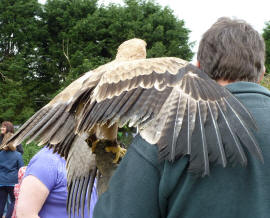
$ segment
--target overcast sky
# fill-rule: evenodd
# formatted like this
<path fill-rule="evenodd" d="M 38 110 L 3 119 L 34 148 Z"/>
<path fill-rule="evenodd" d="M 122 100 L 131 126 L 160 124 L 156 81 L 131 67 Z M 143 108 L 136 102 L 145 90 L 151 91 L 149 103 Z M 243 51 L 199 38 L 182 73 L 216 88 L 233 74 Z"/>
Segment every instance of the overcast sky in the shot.
<path fill-rule="evenodd" d="M 191 30 L 190 37 L 191 42 L 195 41 L 196 43 L 192 51 L 196 52 L 198 44 L 203 33 L 220 17 L 224 16 L 231 17 L 235 17 L 239 19 L 244 19 L 249 23 L 257 30 L 261 33 L 265 26 L 265 22 L 270 21 L 270 0 L 203 0 L 156 0 L 156 2 L 163 6 L 168 6 L 173 10 L 175 15 L 180 19 L 184 20 L 188 29 Z M 101 3 L 107 4 L 111 2 L 120 4 L 124 2 L 121 0 L 99 0 L 100 4 Z M 39 0 L 40 3 L 47 1 L 45 0 Z M 193 60 L 197 59 L 195 56 Z"/>

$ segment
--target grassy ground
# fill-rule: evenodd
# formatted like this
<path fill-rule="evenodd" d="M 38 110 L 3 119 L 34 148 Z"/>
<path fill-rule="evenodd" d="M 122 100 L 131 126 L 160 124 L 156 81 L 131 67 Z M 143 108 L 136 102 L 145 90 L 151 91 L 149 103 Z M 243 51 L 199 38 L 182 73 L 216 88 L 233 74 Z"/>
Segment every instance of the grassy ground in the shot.
<path fill-rule="evenodd" d="M 23 156 L 24 164 L 27 165 L 28 165 L 28 164 L 31 159 L 42 147 L 39 146 L 35 143 L 33 142 L 27 145 L 25 143 L 21 144 L 23 145 L 24 152 Z"/>

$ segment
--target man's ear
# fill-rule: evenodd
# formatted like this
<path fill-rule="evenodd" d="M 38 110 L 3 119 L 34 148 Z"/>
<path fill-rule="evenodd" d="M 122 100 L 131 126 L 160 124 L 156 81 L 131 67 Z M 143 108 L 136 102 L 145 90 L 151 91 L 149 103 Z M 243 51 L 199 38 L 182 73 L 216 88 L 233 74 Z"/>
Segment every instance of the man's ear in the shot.
<path fill-rule="evenodd" d="M 200 67 L 200 62 L 198 61 L 197 60 L 196 65 L 199 69 Z"/>
<path fill-rule="evenodd" d="M 262 74 L 261 74 L 259 79 L 257 83 L 259 84 L 263 79 L 265 74 L 266 69 L 264 65 L 264 70 Z"/>

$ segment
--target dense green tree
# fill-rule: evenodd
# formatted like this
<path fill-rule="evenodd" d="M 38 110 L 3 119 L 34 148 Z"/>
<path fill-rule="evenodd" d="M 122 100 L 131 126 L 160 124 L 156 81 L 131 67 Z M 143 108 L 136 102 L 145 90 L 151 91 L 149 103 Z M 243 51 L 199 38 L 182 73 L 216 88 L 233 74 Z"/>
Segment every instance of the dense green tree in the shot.
<path fill-rule="evenodd" d="M 36 59 L 38 55 L 38 49 L 40 45 L 39 35 L 42 30 L 40 17 L 41 9 L 40 4 L 35 0 L 26 0 L 22 1 L 16 0 L 0 0 L 0 69 L 2 81 L 0 79 L 0 121 L 5 120 L 10 120 L 16 123 L 20 123 L 24 121 L 37 109 L 36 102 L 35 88 L 40 82 L 35 79 L 37 70 Z"/>
<path fill-rule="evenodd" d="M 49 70 L 55 74 L 59 83 L 55 88 L 59 88 L 67 85 L 66 80 L 73 69 L 77 67 L 81 69 L 81 72 L 86 72 L 89 68 L 86 69 L 83 67 L 84 55 L 81 50 L 82 49 L 76 45 L 78 40 L 74 41 L 71 35 L 73 35 L 73 30 L 77 23 L 89 16 L 91 16 L 96 11 L 97 7 L 97 0 L 48 0 L 45 5 L 44 8 L 43 20 L 45 21 L 47 30 L 48 36 L 46 40 L 46 50 L 45 54 L 47 55 L 48 61 L 45 63 L 49 66 Z M 73 78 L 69 80 L 73 80 Z"/>
<path fill-rule="evenodd" d="M 266 59 L 265 63 L 266 69 L 267 74 L 270 74 L 270 21 L 266 23 L 266 26 L 263 31 L 263 37 L 265 41 L 266 49 Z"/>

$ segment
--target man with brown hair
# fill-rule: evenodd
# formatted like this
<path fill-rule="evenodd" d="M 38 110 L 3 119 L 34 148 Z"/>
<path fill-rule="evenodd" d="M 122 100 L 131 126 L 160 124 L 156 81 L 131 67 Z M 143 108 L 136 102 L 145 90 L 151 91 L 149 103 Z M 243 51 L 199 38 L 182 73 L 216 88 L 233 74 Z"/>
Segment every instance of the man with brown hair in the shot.
<path fill-rule="evenodd" d="M 257 123 L 258 129 L 254 134 L 263 152 L 265 163 L 261 164 L 257 159 L 247 153 L 248 164 L 245 168 L 230 165 L 225 168 L 219 165 L 211 165 L 210 175 L 203 178 L 188 173 L 189 157 L 184 157 L 172 163 L 168 162 L 159 162 L 156 146 L 150 146 L 141 137 L 136 137 L 134 141 L 111 180 L 108 191 L 103 194 L 97 204 L 94 213 L 95 218 L 117 217 L 134 218 L 164 217 L 172 218 L 265 218 L 270 216 L 270 145 L 270 91 L 258 84 L 264 75 L 264 60 L 265 50 L 264 41 L 257 31 L 244 21 L 221 18 L 204 34 L 200 44 L 198 54 L 198 66 L 212 78 L 232 92 L 250 111 Z"/>
<path fill-rule="evenodd" d="M 244 81 L 258 83 L 262 78 L 264 73 L 265 49 L 264 41 L 257 31 L 254 30 L 251 25 L 242 20 L 233 20 L 225 17 L 218 19 L 218 21 L 206 32 L 205 32 L 201 40 L 198 51 L 197 58 L 200 69 L 209 75 L 213 79 L 222 85 L 238 81 Z"/>

